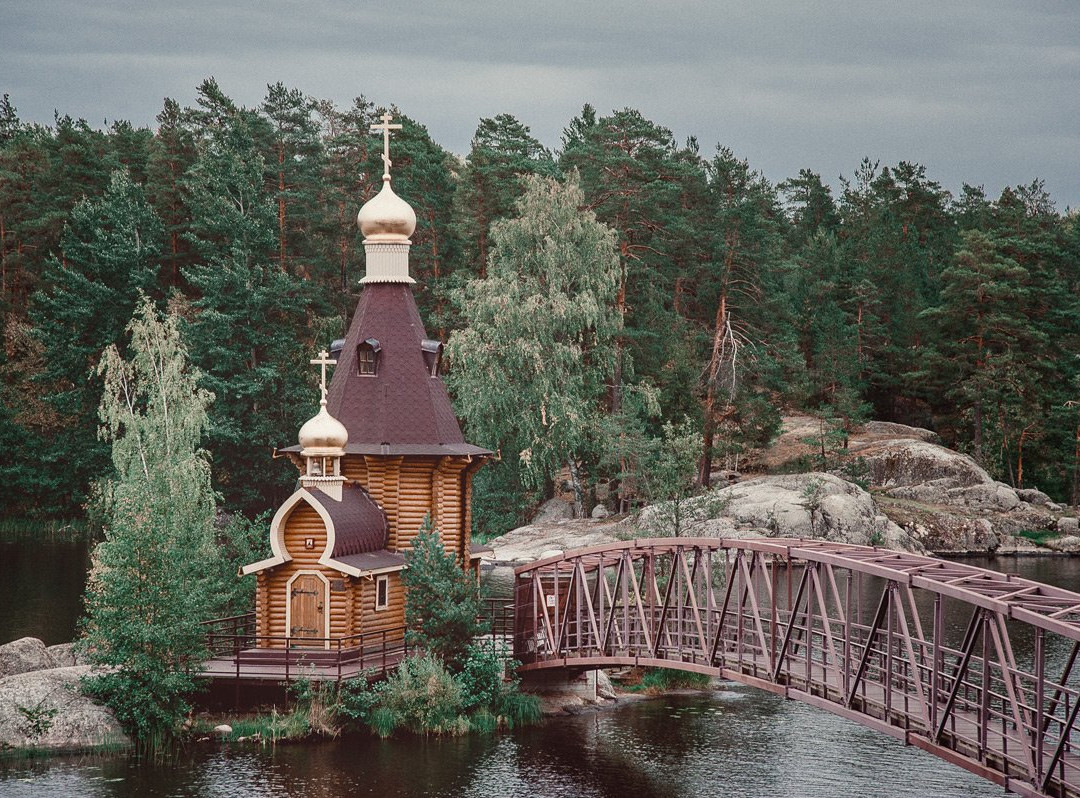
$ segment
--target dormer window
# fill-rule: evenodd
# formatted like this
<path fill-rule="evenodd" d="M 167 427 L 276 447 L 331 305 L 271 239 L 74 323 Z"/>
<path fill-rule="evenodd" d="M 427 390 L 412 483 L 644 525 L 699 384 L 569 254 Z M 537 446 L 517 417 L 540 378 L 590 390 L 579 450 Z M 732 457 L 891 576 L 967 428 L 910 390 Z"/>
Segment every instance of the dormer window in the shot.
<path fill-rule="evenodd" d="M 438 377 L 440 373 L 441 361 L 443 350 L 443 344 L 436 340 L 426 339 L 421 342 L 421 347 L 425 363 L 431 377 Z"/>
<path fill-rule="evenodd" d="M 369 338 L 361 342 L 357 347 L 357 364 L 358 374 L 364 376 L 375 376 L 377 373 L 377 361 L 381 350 L 381 346 L 378 340 L 373 338 Z"/>

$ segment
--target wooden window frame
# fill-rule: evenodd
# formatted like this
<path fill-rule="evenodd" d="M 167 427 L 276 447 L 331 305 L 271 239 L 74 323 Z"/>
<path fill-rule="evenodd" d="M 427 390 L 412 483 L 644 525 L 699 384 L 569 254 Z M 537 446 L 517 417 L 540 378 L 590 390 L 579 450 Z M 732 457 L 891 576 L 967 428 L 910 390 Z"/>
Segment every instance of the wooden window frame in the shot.
<path fill-rule="evenodd" d="M 384 574 L 376 576 L 375 589 L 375 611 L 381 611 L 389 609 L 389 576 Z M 380 603 L 380 590 L 382 594 Z"/>
<path fill-rule="evenodd" d="M 364 376 L 373 377 L 377 376 L 378 370 L 378 364 L 381 348 L 380 344 L 377 339 L 370 338 L 358 343 L 356 351 L 356 363 L 358 376 Z"/>

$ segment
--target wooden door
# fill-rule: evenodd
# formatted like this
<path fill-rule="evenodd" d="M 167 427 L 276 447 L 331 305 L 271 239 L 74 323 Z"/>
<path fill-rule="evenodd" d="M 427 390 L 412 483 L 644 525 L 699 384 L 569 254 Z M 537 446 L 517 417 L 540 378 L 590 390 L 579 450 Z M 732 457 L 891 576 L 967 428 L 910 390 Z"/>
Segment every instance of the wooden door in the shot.
<path fill-rule="evenodd" d="M 289 633 L 294 645 L 316 645 L 321 643 L 325 633 L 326 602 L 325 583 L 315 574 L 300 574 L 292 581 L 290 591 L 290 626 Z M 317 642 L 305 643 L 305 638 L 321 639 Z"/>

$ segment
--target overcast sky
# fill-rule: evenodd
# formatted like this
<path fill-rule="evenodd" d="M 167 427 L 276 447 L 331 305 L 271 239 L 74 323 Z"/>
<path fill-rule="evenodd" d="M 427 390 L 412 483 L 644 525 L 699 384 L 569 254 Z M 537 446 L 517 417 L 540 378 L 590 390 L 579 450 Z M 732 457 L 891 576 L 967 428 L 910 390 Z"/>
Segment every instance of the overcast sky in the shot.
<path fill-rule="evenodd" d="M 629 106 L 671 129 L 680 141 L 695 134 L 706 153 L 719 141 L 776 182 L 810 167 L 835 185 L 838 174 L 850 175 L 864 155 L 888 165 L 905 159 L 926 165 L 930 177 L 956 192 L 963 182 L 981 185 L 995 198 L 1003 187 L 1042 178 L 1060 210 L 1080 207 L 1080 0 L 843 0 L 838 2 L 693 0 L 549 0 L 527 4 L 508 0 L 341 2 L 334 0 L 135 0 L 3 0 L 0 4 L 0 92 L 9 93 L 23 119 L 49 123 L 55 110 L 99 124 L 117 119 L 151 125 L 166 96 L 191 104 L 198 84 L 212 74 L 227 94 L 245 106 L 259 103 L 267 84 L 278 81 L 345 106 L 360 93 L 379 104 L 394 104 L 427 126 L 437 142 L 464 155 L 479 118 L 507 111 L 520 118 L 547 146 L 558 147 L 563 127 L 588 101 L 602 113 Z"/>

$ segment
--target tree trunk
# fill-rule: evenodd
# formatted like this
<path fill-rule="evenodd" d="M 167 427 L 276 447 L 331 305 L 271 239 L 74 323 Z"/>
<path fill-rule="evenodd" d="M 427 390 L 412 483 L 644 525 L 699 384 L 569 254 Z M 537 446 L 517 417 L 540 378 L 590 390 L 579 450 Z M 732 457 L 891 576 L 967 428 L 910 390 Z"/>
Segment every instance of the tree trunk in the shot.
<path fill-rule="evenodd" d="M 976 462 L 983 466 L 982 440 L 983 436 L 982 399 L 977 399 L 974 405 L 973 412 L 973 421 L 974 425 L 973 438 L 973 451 Z"/>
<path fill-rule="evenodd" d="M 574 503 L 574 512 L 575 518 L 582 518 L 584 515 L 584 490 L 582 485 L 578 468 L 573 459 L 568 459 L 568 467 L 571 477 L 571 482 L 575 496 Z"/>
<path fill-rule="evenodd" d="M 279 145 L 279 171 L 278 175 L 279 179 L 278 186 L 279 191 L 278 210 L 279 234 L 279 258 L 280 268 L 285 272 L 286 266 L 286 243 L 285 220 L 286 216 L 285 203 L 285 180 L 284 167 L 285 155 L 284 144 L 282 141 Z"/>

